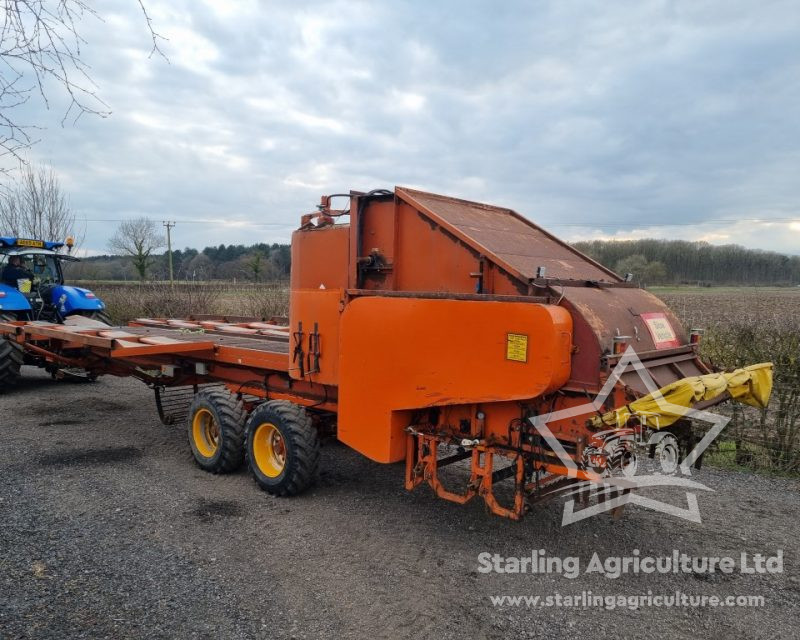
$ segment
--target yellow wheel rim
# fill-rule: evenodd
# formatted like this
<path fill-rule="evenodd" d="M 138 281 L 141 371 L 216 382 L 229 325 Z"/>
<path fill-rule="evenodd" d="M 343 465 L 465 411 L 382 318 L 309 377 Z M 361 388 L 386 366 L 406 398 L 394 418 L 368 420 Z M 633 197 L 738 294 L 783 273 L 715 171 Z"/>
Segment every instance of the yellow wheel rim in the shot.
<path fill-rule="evenodd" d="M 192 422 L 192 435 L 195 446 L 198 452 L 204 457 L 209 458 L 213 457 L 219 447 L 220 433 L 219 425 L 210 410 L 202 408 L 195 412 Z"/>
<path fill-rule="evenodd" d="M 284 470 L 286 462 L 286 449 L 285 440 L 276 426 L 271 423 L 263 423 L 257 426 L 253 434 L 253 454 L 254 460 L 260 471 L 270 478 L 278 477 Z"/>

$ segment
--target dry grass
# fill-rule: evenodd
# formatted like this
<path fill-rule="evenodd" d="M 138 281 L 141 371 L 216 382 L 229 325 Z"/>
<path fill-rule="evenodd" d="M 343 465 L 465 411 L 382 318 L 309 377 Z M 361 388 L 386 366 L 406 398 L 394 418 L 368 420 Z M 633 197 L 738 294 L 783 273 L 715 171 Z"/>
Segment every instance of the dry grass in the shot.
<path fill-rule="evenodd" d="M 258 285 L 247 284 L 243 285 L 198 283 L 194 284 L 177 284 L 173 287 L 163 283 L 146 283 L 142 284 L 101 284 L 93 286 L 93 290 L 106 304 L 115 323 L 124 324 L 137 317 L 183 317 L 193 314 L 210 314 L 248 316 L 267 319 L 273 316 L 283 316 L 288 314 L 288 289 L 283 283 Z"/>

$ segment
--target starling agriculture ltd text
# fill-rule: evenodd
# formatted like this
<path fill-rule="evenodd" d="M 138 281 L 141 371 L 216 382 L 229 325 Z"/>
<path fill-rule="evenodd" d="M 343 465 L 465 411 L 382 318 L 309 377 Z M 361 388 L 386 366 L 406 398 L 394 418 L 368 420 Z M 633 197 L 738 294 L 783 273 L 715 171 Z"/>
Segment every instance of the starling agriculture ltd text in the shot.
<path fill-rule="evenodd" d="M 578 556 L 563 557 L 547 555 L 546 550 L 531 550 L 530 556 L 503 556 L 497 553 L 483 552 L 478 555 L 478 573 L 524 574 L 554 574 L 573 579 L 582 574 L 601 574 L 610 579 L 615 579 L 626 574 L 711 574 L 715 573 L 730 574 L 734 573 L 749 574 L 783 574 L 783 550 L 779 550 L 773 555 L 743 552 L 738 557 L 726 556 L 692 556 L 675 549 L 670 555 L 656 556 L 643 556 L 637 548 L 628 556 L 609 556 L 602 559 L 596 551 L 584 565 Z"/>

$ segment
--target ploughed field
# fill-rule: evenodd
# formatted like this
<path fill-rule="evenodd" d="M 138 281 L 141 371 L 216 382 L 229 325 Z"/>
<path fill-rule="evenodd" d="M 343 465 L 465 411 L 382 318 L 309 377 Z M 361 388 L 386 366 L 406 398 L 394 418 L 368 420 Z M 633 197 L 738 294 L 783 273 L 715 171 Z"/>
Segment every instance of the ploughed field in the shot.
<path fill-rule="evenodd" d="M 792 327 L 796 329 L 800 324 L 800 287 L 785 287 L 779 288 L 763 287 L 654 287 L 650 290 L 663 299 L 686 325 L 709 328 L 744 323 L 768 329 Z"/>
<path fill-rule="evenodd" d="M 655 293 L 667 302 L 687 328 L 703 328 L 705 332 L 702 343 L 702 353 L 718 367 L 731 368 L 769 360 L 775 364 L 774 388 L 770 406 L 764 411 L 738 406 L 728 406 L 721 408 L 734 418 L 725 433 L 725 437 L 716 442 L 709 456 L 710 462 L 724 466 L 770 472 L 800 474 L 800 287 L 790 288 L 741 288 L 653 289 Z"/>

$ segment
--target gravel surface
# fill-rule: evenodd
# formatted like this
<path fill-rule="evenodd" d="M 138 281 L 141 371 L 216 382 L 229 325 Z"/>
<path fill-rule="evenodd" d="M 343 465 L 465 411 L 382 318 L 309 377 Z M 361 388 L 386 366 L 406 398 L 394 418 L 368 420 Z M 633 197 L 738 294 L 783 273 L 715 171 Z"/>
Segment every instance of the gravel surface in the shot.
<path fill-rule="evenodd" d="M 246 470 L 218 478 L 198 470 L 190 456 L 184 428 L 161 426 L 149 389 L 134 380 L 105 378 L 95 384 L 56 383 L 37 370 L 25 369 L 26 379 L 15 392 L 1 396 L 0 497 L 0 637 L 363 638 L 582 638 L 782 638 L 797 637 L 799 482 L 706 469 L 695 477 L 716 490 L 698 495 L 703 523 L 695 524 L 640 507 L 630 507 L 616 520 L 606 514 L 561 528 L 562 504 L 540 507 L 519 524 L 488 515 L 478 501 L 463 507 L 435 499 L 429 490 L 404 491 L 402 465 L 377 465 L 335 442 L 324 447 L 321 480 L 311 492 L 293 499 L 277 499 L 259 491 Z M 785 553 L 783 574 L 676 574 L 624 575 L 617 579 L 585 571 L 595 551 L 600 559 L 632 555 L 637 548 L 642 556 L 670 556 L 674 549 L 693 556 Z M 757 608 L 641 608 L 637 610 L 572 607 L 492 606 L 491 595 L 647 594 L 761 595 L 767 604 Z M 479 553 L 525 556 L 543 548 L 551 556 L 578 556 L 582 572 L 580 576 L 480 573 Z M 681 495 L 672 493 L 669 501 L 681 504 Z"/>

